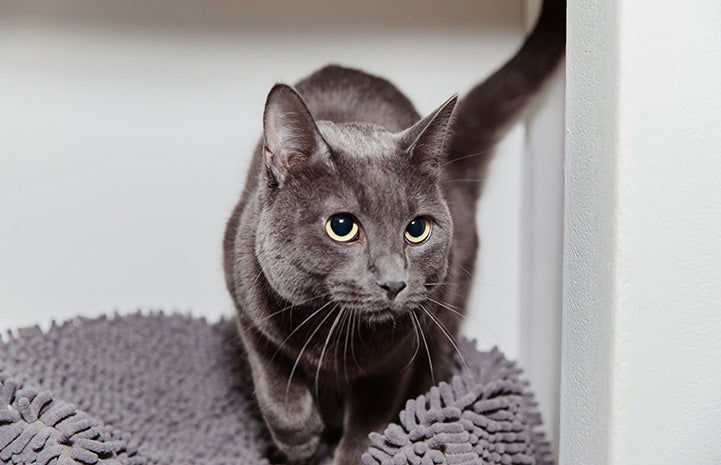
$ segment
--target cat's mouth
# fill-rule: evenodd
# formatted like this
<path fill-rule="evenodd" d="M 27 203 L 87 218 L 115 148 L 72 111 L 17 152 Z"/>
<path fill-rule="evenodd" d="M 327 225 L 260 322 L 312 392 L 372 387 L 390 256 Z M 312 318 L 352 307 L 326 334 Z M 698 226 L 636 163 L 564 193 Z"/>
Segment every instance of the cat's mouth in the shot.
<path fill-rule="evenodd" d="M 340 308 L 357 315 L 368 323 L 381 323 L 393 321 L 411 312 L 417 306 L 411 303 L 391 301 L 375 301 L 370 299 L 363 301 L 355 300 L 351 301 L 337 300 Z"/>

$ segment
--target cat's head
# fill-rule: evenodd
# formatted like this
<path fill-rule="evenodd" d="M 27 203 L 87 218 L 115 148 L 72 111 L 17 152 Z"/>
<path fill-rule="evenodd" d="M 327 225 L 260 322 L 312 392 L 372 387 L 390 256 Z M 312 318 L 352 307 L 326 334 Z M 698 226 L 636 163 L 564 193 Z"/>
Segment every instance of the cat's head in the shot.
<path fill-rule="evenodd" d="M 400 133 L 392 133 L 379 126 L 355 123 L 341 124 L 315 120 L 298 94 L 288 86 L 276 85 L 267 98 L 264 117 L 264 179 L 259 186 L 262 204 L 256 240 L 256 256 L 269 283 L 278 294 L 294 304 L 329 302 L 381 317 L 413 308 L 425 301 L 428 292 L 446 277 L 453 233 L 451 216 L 439 184 L 447 135 L 457 98 L 452 98 L 427 117 Z"/>

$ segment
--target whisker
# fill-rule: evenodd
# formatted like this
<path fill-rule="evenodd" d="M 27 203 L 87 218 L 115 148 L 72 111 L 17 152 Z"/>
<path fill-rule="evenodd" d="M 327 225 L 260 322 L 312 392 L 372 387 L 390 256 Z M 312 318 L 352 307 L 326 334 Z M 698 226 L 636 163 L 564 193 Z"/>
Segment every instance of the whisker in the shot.
<path fill-rule="evenodd" d="M 282 348 L 296 332 L 316 315 L 319 313 L 333 301 L 329 301 L 315 311 L 296 327 L 291 332 L 281 343 L 276 350 L 271 359 L 274 359 Z"/>
<path fill-rule="evenodd" d="M 337 308 L 337 304 L 322 320 L 309 337 L 305 343 L 302 347 L 295 361 L 290 374 L 286 388 L 285 399 L 286 402 L 292 380 L 294 374 L 298 366 L 300 359 L 308 345 L 314 336 L 318 331 L 325 321 L 332 315 L 332 311 Z"/>
<path fill-rule="evenodd" d="M 467 270 L 466 268 L 459 264 L 460 269 L 466 273 L 469 278 L 472 278 L 472 273 Z"/>
<path fill-rule="evenodd" d="M 468 313 L 461 313 L 464 309 L 453 305 L 443 301 L 438 301 L 430 297 L 427 297 L 428 300 L 448 310 L 453 312 L 457 315 L 462 318 L 468 316 L 476 318 L 472 314 Z"/>
<path fill-rule="evenodd" d="M 344 370 L 346 381 L 349 385 L 349 379 L 347 365 L 348 338 L 351 337 L 351 326 L 353 311 L 349 309 L 349 312 L 345 321 L 346 333 L 345 339 L 344 346 L 343 358 Z"/>
<path fill-rule="evenodd" d="M 348 310 L 346 308 L 341 311 L 342 315 L 339 324 L 340 327 L 337 333 L 338 335 L 336 340 L 334 344 L 335 348 L 334 357 L 334 366 L 335 378 L 336 386 L 340 386 L 339 377 L 340 372 L 339 365 L 339 359 L 338 352 L 340 348 L 343 337 L 343 329 L 346 325 L 346 321 L 348 320 L 349 313 L 344 310 Z"/>
<path fill-rule="evenodd" d="M 249 287 L 251 288 L 254 287 L 254 286 L 256 282 L 260 277 L 261 276 L 263 271 L 262 268 L 261 268 L 251 283 Z"/>
<path fill-rule="evenodd" d="M 433 316 L 431 312 L 428 311 L 425 307 L 421 305 L 421 307 L 426 313 L 436 324 L 449 341 L 459 356 L 464 365 L 467 372 L 472 375 L 472 373 L 463 356 L 452 337 L 448 332 L 446 328 Z"/>
<path fill-rule="evenodd" d="M 428 296 L 427 295 L 427 299 L 439 305 L 450 307 L 451 307 L 459 312 L 464 310 L 463 308 L 453 305 L 447 302 L 440 302 Z M 459 313 L 459 314 L 463 315 L 460 313 Z"/>
<path fill-rule="evenodd" d="M 489 154 L 495 150 L 493 149 L 488 150 L 482 151 L 469 154 L 456 158 L 447 161 L 438 166 L 441 169 L 448 165 L 465 159 Z M 413 187 L 416 189 L 424 184 L 431 178 L 435 177 L 437 175 L 434 173 L 430 173 L 424 177 L 421 182 L 420 182 Z M 450 180 L 440 180 L 440 185 L 447 181 L 452 181 Z M 445 144 L 445 138 L 444 141 Z"/>
<path fill-rule="evenodd" d="M 345 311 L 345 309 L 341 309 L 338 313 L 335 319 L 332 324 L 327 336 L 321 352 L 317 366 L 315 377 L 314 386 L 315 394 L 317 400 L 318 392 L 318 382 L 322 364 L 326 350 L 334 330 Z"/>
<path fill-rule="evenodd" d="M 408 314 L 415 332 L 415 338 L 416 344 L 415 350 L 413 354 L 407 363 L 400 371 L 401 372 L 405 371 L 412 363 L 417 355 L 420 348 L 420 340 L 418 332 L 418 329 L 412 316 L 412 311 Z"/>
<path fill-rule="evenodd" d="M 439 168 L 442 168 L 450 164 L 466 159 L 478 156 L 486 155 L 492 153 L 494 149 L 489 149 L 491 150 L 487 150 L 473 153 L 463 156 L 456 158 L 454 158 L 440 165 Z"/>
<path fill-rule="evenodd" d="M 487 155 L 493 152 L 494 148 L 487 150 L 476 152 L 452 159 L 440 164 L 438 168 L 441 169 L 453 163 L 466 159 L 479 156 Z M 424 182 L 428 180 L 431 177 L 435 174 L 429 174 L 424 178 Z M 444 137 L 444 144 L 445 142 L 445 135 Z"/>
<path fill-rule="evenodd" d="M 428 297 L 428 300 L 438 305 L 444 309 L 449 311 L 456 315 L 463 321 L 467 316 L 473 319 L 485 329 L 493 336 L 497 339 L 500 339 L 497 333 L 486 324 L 482 320 L 471 313 L 470 312 L 462 313 L 446 305 L 452 305 L 445 302 L 440 302 Z"/>
<path fill-rule="evenodd" d="M 432 361 L 431 359 L 430 352 L 422 327 L 419 321 L 417 316 L 414 311 L 411 311 L 411 315 L 414 317 L 418 328 L 419 328 L 420 334 L 424 344 L 429 364 L 430 373 L 431 377 L 432 385 L 436 385 L 435 379 Z"/>
<path fill-rule="evenodd" d="M 368 376 L 367 375 L 357 360 L 354 346 L 354 342 L 355 338 L 351 338 L 351 351 L 352 357 L 356 366 L 361 372 L 364 376 Z M 354 333 L 356 332 L 357 322 L 358 324 L 359 313 L 354 312 L 352 331 Z"/>
<path fill-rule="evenodd" d="M 515 295 L 517 294 L 517 292 L 505 287 L 491 284 L 479 281 L 447 281 L 443 282 L 424 283 L 425 286 L 438 286 L 456 284 L 471 284 L 485 286 Z"/>
<path fill-rule="evenodd" d="M 295 304 L 292 304 L 285 307 L 264 317 L 260 321 L 261 323 L 266 321 L 271 318 L 287 310 L 313 301 L 330 295 L 330 293 L 327 293 L 320 295 Z"/>

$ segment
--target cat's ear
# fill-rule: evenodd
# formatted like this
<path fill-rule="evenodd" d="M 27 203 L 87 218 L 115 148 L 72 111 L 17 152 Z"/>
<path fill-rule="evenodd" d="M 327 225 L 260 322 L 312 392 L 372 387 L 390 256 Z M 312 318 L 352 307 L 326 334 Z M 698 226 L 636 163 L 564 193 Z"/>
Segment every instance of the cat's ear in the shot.
<path fill-rule="evenodd" d="M 282 84 L 276 84 L 269 92 L 266 102 L 263 121 L 263 133 L 264 141 L 263 154 L 265 166 L 272 177 L 273 185 L 281 186 L 297 170 L 316 162 L 326 162 L 330 156 L 330 150 L 323 139 L 315 122 L 310 112 L 299 94 L 292 87 Z"/>
<path fill-rule="evenodd" d="M 457 103 L 458 97 L 454 95 L 433 112 L 409 128 L 400 133 L 402 147 L 407 150 L 416 163 L 430 169 L 438 168 L 445 158 L 450 140 L 453 113 Z"/>

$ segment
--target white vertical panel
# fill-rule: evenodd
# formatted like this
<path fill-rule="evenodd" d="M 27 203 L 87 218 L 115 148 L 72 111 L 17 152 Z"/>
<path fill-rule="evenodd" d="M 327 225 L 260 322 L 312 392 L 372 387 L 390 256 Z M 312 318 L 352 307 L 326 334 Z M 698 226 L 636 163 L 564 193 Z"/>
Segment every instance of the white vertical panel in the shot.
<path fill-rule="evenodd" d="M 521 313 L 519 322 L 521 351 L 519 359 L 535 393 L 544 422 L 544 429 L 552 443 L 554 452 L 558 452 L 558 436 L 560 372 L 561 292 L 561 278 L 563 223 L 563 178 L 565 87 L 564 74 L 562 65 L 526 113 L 524 120 L 525 136 L 522 189 L 523 195 L 521 253 Z M 525 4 L 525 23 L 528 31 L 534 26 L 542 2 L 527 0 Z"/>
<path fill-rule="evenodd" d="M 584 0 L 570 3 L 567 106 L 566 222 L 562 367 L 561 464 L 620 465 L 639 463 L 713 465 L 721 463 L 721 268 L 721 130 L 721 53 L 721 4 L 717 0 L 608 2 Z"/>
<path fill-rule="evenodd" d="M 520 361 L 526 372 L 536 395 L 548 434 L 557 451 L 560 374 L 560 348 L 562 300 L 561 289 L 563 229 L 563 166 L 564 144 L 564 100 L 565 88 L 562 68 L 544 91 L 526 120 L 526 151 L 524 185 L 523 244 L 522 249 L 523 260 L 522 267 L 523 290 L 521 336 L 522 349 Z"/>
<path fill-rule="evenodd" d="M 618 44 L 617 2 L 578 1 L 570 4 L 568 10 L 567 77 L 567 129 L 565 179 L 564 255 L 560 445 L 560 463 L 564 465 L 582 464 L 595 465 L 608 464 L 611 422 L 609 411 L 611 402 L 612 362 L 610 352 L 613 327 L 614 290 L 613 263 L 615 225 L 615 177 L 618 71 L 616 67 Z"/>

